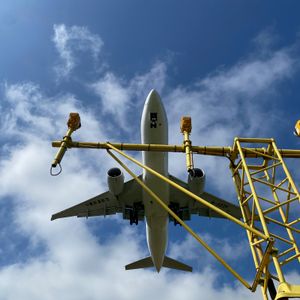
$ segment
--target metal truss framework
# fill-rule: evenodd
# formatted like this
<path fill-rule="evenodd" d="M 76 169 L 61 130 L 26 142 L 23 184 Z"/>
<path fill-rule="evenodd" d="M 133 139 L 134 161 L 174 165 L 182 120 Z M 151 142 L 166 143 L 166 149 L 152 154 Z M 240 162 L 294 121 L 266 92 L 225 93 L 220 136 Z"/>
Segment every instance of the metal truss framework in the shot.
<path fill-rule="evenodd" d="M 299 297 L 300 290 L 300 286 L 289 285 L 286 281 L 284 275 L 284 266 L 290 265 L 296 261 L 300 262 L 300 254 L 298 245 L 300 229 L 299 225 L 300 201 L 300 195 L 289 171 L 273 139 L 255 139 L 235 138 L 230 167 L 235 185 L 240 207 L 242 212 L 244 223 L 264 233 L 267 237 L 275 240 L 275 248 L 271 249 L 271 257 L 270 262 L 264 259 L 267 249 L 267 240 L 259 237 L 254 233 L 247 231 L 247 235 L 255 266 L 258 271 L 260 264 L 264 263 L 264 268 L 257 273 L 258 281 L 262 286 L 262 291 L 264 299 L 268 299 L 267 293 L 268 285 L 270 294 L 273 288 L 270 284 L 270 278 L 280 281 L 276 297 L 278 299 L 289 297 Z M 254 154 L 257 154 L 257 158 L 249 158 L 245 157 L 242 145 L 247 143 L 247 149 Z M 254 149 L 258 143 L 265 147 L 268 154 L 260 154 Z"/>
<path fill-rule="evenodd" d="M 273 139 L 246 138 L 235 138 L 233 147 L 213 147 L 193 146 L 189 138 L 189 132 L 182 130 L 184 137 L 183 145 L 131 144 L 123 144 L 80 142 L 73 142 L 70 135 L 81 126 L 79 115 L 73 114 L 73 118 L 69 120 L 67 133 L 63 140 L 53 142 L 52 147 L 60 147 L 52 164 L 52 168 L 59 165 L 67 149 L 72 148 L 106 149 L 109 153 L 142 187 L 149 194 L 208 251 L 234 276 L 246 287 L 254 292 L 259 284 L 264 300 L 296 298 L 300 297 L 300 285 L 289 284 L 285 279 L 284 272 L 288 265 L 300 262 L 299 240 L 300 226 L 300 196 L 292 177 L 282 157 L 300 158 L 300 150 L 278 149 Z M 202 204 L 245 229 L 256 269 L 256 274 L 252 286 L 234 270 L 212 249 L 182 220 L 147 186 L 117 157 L 111 152 L 113 151 L 135 163 Z M 193 168 L 192 154 L 200 154 L 227 157 L 230 161 L 230 167 L 235 185 L 239 203 L 243 217 L 243 221 L 237 219 L 196 195 L 187 190 L 126 154 L 121 150 L 140 151 L 182 152 L 186 154 L 187 170 Z M 277 291 L 272 280 L 277 280 L 279 283 Z"/>

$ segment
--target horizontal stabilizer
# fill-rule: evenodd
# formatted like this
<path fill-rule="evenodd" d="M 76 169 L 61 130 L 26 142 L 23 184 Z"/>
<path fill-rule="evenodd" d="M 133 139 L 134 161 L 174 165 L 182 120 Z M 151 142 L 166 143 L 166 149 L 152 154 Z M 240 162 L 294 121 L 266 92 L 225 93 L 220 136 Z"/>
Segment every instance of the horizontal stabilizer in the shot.
<path fill-rule="evenodd" d="M 151 257 L 150 256 L 145 258 L 132 263 L 125 266 L 125 269 L 128 270 L 138 269 L 145 268 L 153 267 L 154 265 Z"/>
<path fill-rule="evenodd" d="M 189 266 L 185 264 L 170 258 L 166 256 L 165 255 L 163 265 L 161 266 L 168 268 L 179 270 L 183 271 L 192 272 L 192 267 Z"/>
<path fill-rule="evenodd" d="M 189 266 L 185 264 L 165 256 L 164 259 L 162 266 L 168 268 L 184 271 L 188 272 L 192 272 L 192 267 Z M 132 263 L 125 266 L 126 271 L 127 270 L 140 269 L 145 268 L 154 267 L 154 265 L 151 257 L 150 256 Z"/>

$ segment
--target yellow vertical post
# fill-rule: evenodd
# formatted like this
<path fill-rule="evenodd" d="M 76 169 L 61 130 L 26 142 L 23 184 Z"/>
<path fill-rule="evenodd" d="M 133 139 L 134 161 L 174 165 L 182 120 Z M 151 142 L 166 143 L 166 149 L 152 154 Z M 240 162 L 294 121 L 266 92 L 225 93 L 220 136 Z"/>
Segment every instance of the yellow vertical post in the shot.
<path fill-rule="evenodd" d="M 187 170 L 188 172 L 194 169 L 193 159 L 192 148 L 192 144 L 189 138 L 189 136 L 191 132 L 192 126 L 191 121 L 191 117 L 187 116 L 183 116 L 181 119 L 180 126 L 181 132 L 183 133 L 184 137 L 184 142 L 183 142 L 186 155 L 186 164 Z"/>
<path fill-rule="evenodd" d="M 249 170 L 247 167 L 247 165 L 241 146 L 239 140 L 236 141 L 236 142 L 239 153 L 239 154 L 241 158 L 248 181 L 248 183 L 250 187 L 252 192 L 252 196 L 254 200 L 257 211 L 259 215 L 261 224 L 263 228 L 264 234 L 269 237 L 269 233 L 268 230 L 264 217 L 259 201 L 257 195 L 256 190 L 253 183 Z"/>
<path fill-rule="evenodd" d="M 244 223 L 250 226 L 255 228 L 254 225 L 254 221 L 252 217 L 252 213 L 247 200 L 245 199 L 250 198 L 245 195 L 243 184 L 245 177 L 245 173 L 243 168 L 242 174 L 242 178 L 241 178 L 237 167 L 230 163 L 230 167 L 232 174 L 233 180 L 235 184 L 237 196 L 238 196 L 239 203 L 243 217 Z M 260 262 L 262 262 L 264 255 L 263 249 L 262 249 L 259 237 L 252 232 L 247 230 L 246 232 L 250 246 L 250 248 L 253 258 L 256 270 L 259 270 Z M 268 300 L 268 298 L 265 287 L 261 285 L 261 289 L 264 300 Z M 253 285 L 256 287 L 259 282 L 260 284 L 261 278 L 255 278 Z M 266 276 L 266 282 L 270 276 L 265 267 L 264 272 Z"/>
<path fill-rule="evenodd" d="M 52 168 L 54 168 L 58 165 L 59 165 L 66 151 L 68 146 L 68 142 L 72 141 L 71 140 L 71 134 L 75 131 L 81 127 L 81 123 L 79 114 L 77 113 L 70 113 L 68 122 L 67 123 L 68 129 L 66 134 L 54 159 L 52 163 Z"/>

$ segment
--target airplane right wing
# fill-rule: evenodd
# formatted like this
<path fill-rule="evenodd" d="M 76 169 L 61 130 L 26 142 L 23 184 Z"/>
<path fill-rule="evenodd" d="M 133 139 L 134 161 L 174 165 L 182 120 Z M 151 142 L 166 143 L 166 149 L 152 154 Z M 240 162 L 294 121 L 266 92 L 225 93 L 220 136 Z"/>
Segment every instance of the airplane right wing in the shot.
<path fill-rule="evenodd" d="M 108 191 L 87 200 L 81 203 L 66 209 L 51 216 L 51 220 L 68 217 L 74 216 L 81 217 L 104 216 L 119 213 L 123 213 L 123 219 L 130 219 L 133 212 L 137 215 L 134 216 L 139 220 L 144 220 L 144 208 L 142 202 L 142 189 L 138 183 L 133 179 L 123 184 L 125 185 L 121 194 L 117 196 L 115 196 Z"/>
<path fill-rule="evenodd" d="M 184 193 L 175 188 L 170 185 L 170 205 L 174 211 L 178 211 L 183 220 L 189 220 L 191 214 L 202 216 L 212 217 L 217 218 L 225 218 L 202 204 Z M 203 192 L 200 197 L 233 216 L 241 220 L 242 215 L 239 207 L 231 203 L 209 193 Z M 188 190 L 189 190 L 187 183 L 169 174 L 170 181 L 171 180 Z"/>

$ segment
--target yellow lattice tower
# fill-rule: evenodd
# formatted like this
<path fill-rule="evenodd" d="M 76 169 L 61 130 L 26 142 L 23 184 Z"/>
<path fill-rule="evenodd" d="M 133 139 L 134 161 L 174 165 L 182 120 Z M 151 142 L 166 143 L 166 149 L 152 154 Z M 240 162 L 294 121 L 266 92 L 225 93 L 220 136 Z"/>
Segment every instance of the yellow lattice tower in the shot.
<path fill-rule="evenodd" d="M 271 263 L 266 265 L 257 276 L 258 281 L 262 286 L 262 291 L 265 299 L 268 299 L 267 292 L 268 287 L 272 299 L 276 294 L 276 299 L 280 299 L 290 297 L 299 297 L 300 286 L 290 285 L 285 280 L 283 267 L 296 261 L 300 262 L 300 255 L 298 243 L 300 230 L 299 226 L 300 196 L 296 186 L 284 161 L 273 139 L 254 139 L 236 138 L 234 144 L 231 159 L 231 168 L 244 221 L 248 225 L 264 233 L 267 237 L 275 239 L 274 247 L 271 251 Z M 258 237 L 253 232 L 247 231 L 248 239 L 256 268 L 258 269 L 263 259 L 267 241 Z M 277 295 L 270 279 L 274 279 L 279 281 L 279 285 Z M 258 143 L 266 148 L 265 155 L 256 151 Z M 253 153 L 255 157 L 249 158 L 245 157 L 244 148 L 247 148 L 247 152 Z M 248 147 L 242 147 L 244 143 Z"/>

